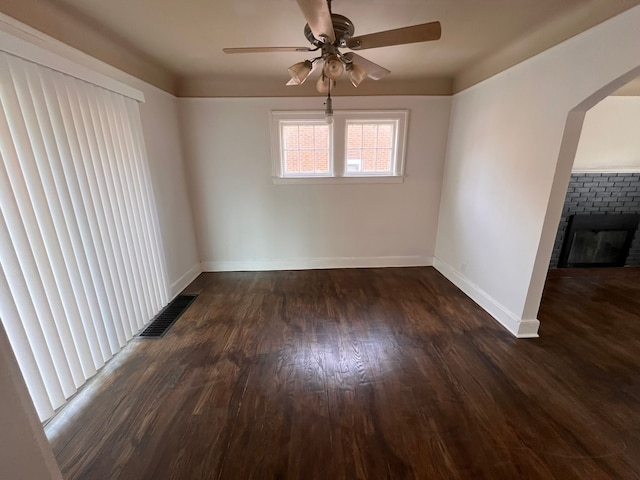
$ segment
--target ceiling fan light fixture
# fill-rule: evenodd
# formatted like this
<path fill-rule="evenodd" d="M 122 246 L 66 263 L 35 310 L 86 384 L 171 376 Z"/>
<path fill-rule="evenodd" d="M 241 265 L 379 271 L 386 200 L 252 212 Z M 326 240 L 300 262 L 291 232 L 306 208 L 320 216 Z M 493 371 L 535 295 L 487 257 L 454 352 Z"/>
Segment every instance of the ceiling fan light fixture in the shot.
<path fill-rule="evenodd" d="M 354 87 L 358 87 L 367 76 L 368 72 L 362 67 L 354 63 L 349 63 L 351 64 L 347 64 L 346 70 L 350 80 Z"/>
<path fill-rule="evenodd" d="M 311 61 L 305 60 L 306 61 L 296 63 L 287 69 L 291 77 L 292 81 L 296 82 L 296 84 L 301 85 L 308 78 L 312 71 L 313 65 Z"/>
<path fill-rule="evenodd" d="M 318 92 L 324 94 L 329 93 L 329 91 L 334 89 L 336 83 L 334 79 L 331 79 L 325 76 L 323 71 L 323 74 L 319 78 L 316 87 Z"/>
<path fill-rule="evenodd" d="M 326 77 L 330 79 L 336 80 L 342 76 L 344 69 L 344 63 L 334 54 L 330 54 L 324 59 L 324 63 L 323 72 Z"/>

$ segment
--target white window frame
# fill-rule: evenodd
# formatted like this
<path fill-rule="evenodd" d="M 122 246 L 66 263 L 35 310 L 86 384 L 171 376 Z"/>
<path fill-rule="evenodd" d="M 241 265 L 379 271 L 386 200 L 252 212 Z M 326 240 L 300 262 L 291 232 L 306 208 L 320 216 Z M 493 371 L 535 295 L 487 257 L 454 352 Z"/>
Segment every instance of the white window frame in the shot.
<path fill-rule="evenodd" d="M 341 110 L 334 112 L 334 121 L 330 128 L 330 174 L 320 174 L 284 175 L 283 152 L 281 130 L 281 125 L 292 124 L 325 122 L 325 116 L 323 111 L 271 111 L 271 125 L 272 167 L 274 184 L 321 184 L 344 183 L 402 183 L 404 179 L 409 114 L 409 110 Z M 346 147 L 347 121 L 362 123 L 395 123 L 395 137 L 393 142 L 395 155 L 392 175 L 373 172 L 346 172 L 346 165 L 347 151 Z"/>

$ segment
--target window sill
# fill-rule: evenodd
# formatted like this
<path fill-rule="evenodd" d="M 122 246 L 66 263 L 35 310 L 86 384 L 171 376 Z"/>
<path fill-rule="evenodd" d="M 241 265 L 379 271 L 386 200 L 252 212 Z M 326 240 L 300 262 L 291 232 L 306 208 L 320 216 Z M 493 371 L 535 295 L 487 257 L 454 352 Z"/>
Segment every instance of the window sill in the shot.
<path fill-rule="evenodd" d="M 272 177 L 274 185 L 302 185 L 325 184 L 394 184 L 403 183 L 404 179 L 404 176 L 351 176 L 347 177 L 289 177 L 285 178 L 277 177 Z"/>

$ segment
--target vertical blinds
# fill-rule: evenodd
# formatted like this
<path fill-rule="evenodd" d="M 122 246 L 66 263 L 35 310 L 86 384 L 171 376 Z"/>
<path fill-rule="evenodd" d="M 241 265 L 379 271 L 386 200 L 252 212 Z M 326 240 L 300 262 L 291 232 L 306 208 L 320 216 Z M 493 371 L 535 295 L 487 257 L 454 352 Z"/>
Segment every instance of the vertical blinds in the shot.
<path fill-rule="evenodd" d="M 166 274 L 137 101 L 0 51 L 0 314 L 41 421 L 47 419 L 89 378 L 150 320 L 169 301 Z"/>

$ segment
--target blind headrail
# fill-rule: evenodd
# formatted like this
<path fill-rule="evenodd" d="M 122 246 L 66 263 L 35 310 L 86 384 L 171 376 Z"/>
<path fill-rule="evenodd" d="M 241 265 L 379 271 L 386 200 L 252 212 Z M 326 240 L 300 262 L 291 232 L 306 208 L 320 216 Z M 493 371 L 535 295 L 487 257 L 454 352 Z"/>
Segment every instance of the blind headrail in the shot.
<path fill-rule="evenodd" d="M 76 52 L 75 49 L 36 30 L 0 12 L 0 50 L 10 54 L 76 78 L 135 100 L 139 102 L 145 102 L 144 94 L 139 90 L 133 87 L 54 52 L 45 47 L 57 46 L 58 49 L 63 49 Z"/>

